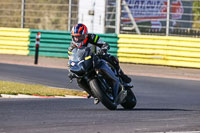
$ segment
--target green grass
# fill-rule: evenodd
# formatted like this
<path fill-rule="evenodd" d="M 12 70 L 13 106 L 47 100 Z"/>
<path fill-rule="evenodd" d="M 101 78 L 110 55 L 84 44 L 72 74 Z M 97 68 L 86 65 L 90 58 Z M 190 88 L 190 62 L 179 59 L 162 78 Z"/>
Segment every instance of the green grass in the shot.
<path fill-rule="evenodd" d="M 61 96 L 68 95 L 79 96 L 83 96 L 88 95 L 85 92 L 76 90 L 66 89 L 62 89 L 49 87 L 41 85 L 37 85 L 27 84 L 12 82 L 4 81 L 0 81 L 0 94 L 9 94 L 14 95 L 21 94 L 32 95 L 49 96 Z"/>

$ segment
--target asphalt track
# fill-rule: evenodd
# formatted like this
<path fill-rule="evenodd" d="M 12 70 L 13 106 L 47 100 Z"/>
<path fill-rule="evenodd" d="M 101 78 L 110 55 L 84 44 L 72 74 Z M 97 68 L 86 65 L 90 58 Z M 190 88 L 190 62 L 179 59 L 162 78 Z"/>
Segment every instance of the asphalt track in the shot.
<path fill-rule="evenodd" d="M 141 133 L 146 132 L 183 132 L 187 131 L 190 133 L 200 133 L 200 82 L 198 81 L 178 79 L 160 78 L 137 76 L 131 76 L 132 79 L 135 86 L 134 91 L 138 100 L 138 104 L 134 110 L 123 110 L 120 105 L 117 111 L 108 111 L 102 104 L 94 105 L 93 103 L 93 99 L 0 99 L 0 133 L 65 133 L 130 133 L 137 132 Z M 19 82 L 35 84 L 41 84 L 56 87 L 65 88 L 78 89 L 76 83 L 70 84 L 67 75 L 68 71 L 64 69 L 60 69 L 26 66 L 18 65 L 0 64 L 0 80 L 14 81 Z"/>

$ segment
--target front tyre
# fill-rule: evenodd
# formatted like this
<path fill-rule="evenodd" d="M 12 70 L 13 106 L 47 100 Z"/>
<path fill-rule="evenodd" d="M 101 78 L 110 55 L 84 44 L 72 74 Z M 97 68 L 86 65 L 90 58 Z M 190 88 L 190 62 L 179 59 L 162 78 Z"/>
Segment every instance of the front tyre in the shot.
<path fill-rule="evenodd" d="M 121 104 L 124 108 L 125 109 L 130 110 L 134 108 L 136 106 L 137 102 L 136 98 L 134 94 L 131 89 L 128 89 L 127 92 L 127 97 L 125 98 L 125 102 Z"/>
<path fill-rule="evenodd" d="M 97 98 L 98 98 L 107 109 L 112 110 L 116 110 L 117 106 L 114 102 L 114 101 L 109 98 L 106 94 L 107 93 L 102 90 L 104 89 L 101 89 L 98 83 L 98 80 L 97 79 L 93 79 L 89 81 L 89 84 L 91 88 L 93 93 L 96 97 Z"/>

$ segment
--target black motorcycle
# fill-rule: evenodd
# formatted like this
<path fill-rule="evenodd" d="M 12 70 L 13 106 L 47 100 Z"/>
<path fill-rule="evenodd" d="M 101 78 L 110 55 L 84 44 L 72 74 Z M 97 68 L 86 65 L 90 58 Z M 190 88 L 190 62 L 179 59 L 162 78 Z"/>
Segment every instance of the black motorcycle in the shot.
<path fill-rule="evenodd" d="M 130 88 L 125 88 L 127 87 L 123 85 L 123 82 L 119 76 L 118 73 L 113 65 L 107 61 L 102 58 L 101 55 L 95 54 L 94 53 L 90 47 L 83 47 L 79 48 L 75 48 L 70 52 L 68 52 L 69 57 L 69 61 L 68 63 L 70 72 L 69 77 L 72 81 L 73 78 L 76 78 L 79 85 L 82 88 L 91 96 L 100 101 L 104 106 L 110 110 L 115 110 L 120 103 L 124 108 L 125 109 L 133 109 L 136 105 L 137 102 L 134 94 Z"/>

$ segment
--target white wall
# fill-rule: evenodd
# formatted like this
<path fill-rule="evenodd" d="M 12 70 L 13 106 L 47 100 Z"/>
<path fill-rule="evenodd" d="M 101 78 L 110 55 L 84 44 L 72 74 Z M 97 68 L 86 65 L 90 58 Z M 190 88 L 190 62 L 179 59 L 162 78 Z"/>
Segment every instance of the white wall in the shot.
<path fill-rule="evenodd" d="M 79 8 L 78 23 L 82 23 L 86 25 L 88 28 L 89 33 L 104 33 L 104 26 L 105 10 L 105 0 L 79 0 Z M 94 10 L 94 16 L 88 14 L 89 10 Z"/>

